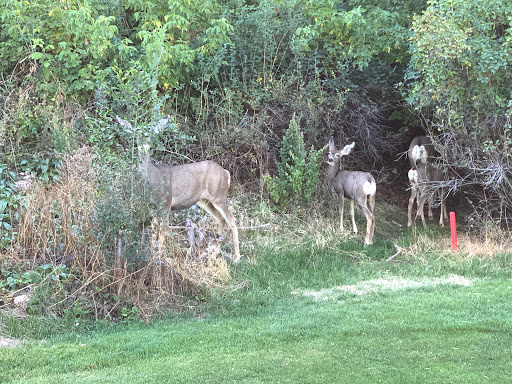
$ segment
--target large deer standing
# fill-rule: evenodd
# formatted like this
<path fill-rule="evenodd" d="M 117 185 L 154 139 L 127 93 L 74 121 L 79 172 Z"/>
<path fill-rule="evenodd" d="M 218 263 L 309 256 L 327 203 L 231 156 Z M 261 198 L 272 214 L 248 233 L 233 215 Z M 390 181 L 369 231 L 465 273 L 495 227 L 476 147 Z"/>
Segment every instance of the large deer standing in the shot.
<path fill-rule="evenodd" d="M 408 226 L 413 226 L 412 213 L 413 206 L 416 199 L 417 209 L 416 217 L 420 216 L 424 226 L 426 226 L 424 215 L 424 204 L 428 199 L 428 215 L 430 219 L 433 218 L 432 206 L 433 202 L 433 196 L 437 193 L 441 201 L 440 225 L 444 227 L 444 222 L 447 218 L 446 205 L 446 197 L 443 188 L 437 188 L 434 194 L 432 191 L 433 185 L 437 182 L 445 180 L 445 174 L 442 169 L 437 168 L 432 164 L 432 160 L 437 154 L 431 141 L 427 136 L 417 136 L 411 142 L 408 152 L 411 168 L 408 173 L 411 191 L 408 208 Z"/>
<path fill-rule="evenodd" d="M 149 154 L 151 147 L 151 138 L 162 132 L 171 117 L 167 115 L 147 132 L 143 132 L 140 128 L 134 129 L 131 124 L 120 117 L 116 117 L 117 122 L 131 133 L 136 135 L 139 161 L 138 168 L 148 181 L 153 194 L 157 197 L 157 202 L 166 210 L 179 210 L 188 208 L 195 204 L 199 206 L 216 219 L 218 223 L 218 232 L 222 233 L 227 223 L 232 233 L 234 248 L 234 262 L 238 262 L 241 256 L 239 249 L 238 231 L 235 219 L 228 208 L 227 197 L 230 184 L 230 173 L 214 161 L 202 161 L 179 165 L 153 164 Z"/>
<path fill-rule="evenodd" d="M 340 229 L 342 233 L 344 229 L 343 223 L 344 201 L 344 197 L 349 198 L 352 223 L 354 233 L 358 233 L 354 216 L 354 202 L 357 202 L 358 206 L 366 217 L 367 225 L 364 245 L 368 245 L 372 244 L 375 225 L 374 209 L 375 205 L 376 186 L 376 182 L 374 178 L 370 173 L 361 171 L 348 171 L 343 169 L 340 161 L 342 157 L 350 154 L 355 145 L 355 142 L 346 146 L 341 150 L 336 149 L 333 138 L 331 137 L 328 145 L 329 149 L 328 163 L 329 167 L 328 171 L 335 191 L 338 195 L 340 216 Z"/>

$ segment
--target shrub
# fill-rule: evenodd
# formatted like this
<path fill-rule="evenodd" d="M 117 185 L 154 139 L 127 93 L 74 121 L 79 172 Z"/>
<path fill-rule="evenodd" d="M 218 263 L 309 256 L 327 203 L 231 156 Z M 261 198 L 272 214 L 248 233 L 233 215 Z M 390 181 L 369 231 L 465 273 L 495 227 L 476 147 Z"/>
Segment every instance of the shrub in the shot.
<path fill-rule="evenodd" d="M 298 206 L 311 203 L 314 193 L 316 192 L 320 169 L 320 162 L 324 149 L 316 150 L 312 147 L 309 152 L 305 149 L 303 136 L 299 129 L 299 125 L 296 121 L 294 116 L 291 121 L 283 139 L 283 143 L 280 153 L 280 160 L 277 164 L 277 176 L 273 177 L 267 176 L 265 179 L 270 194 L 275 202 L 283 206 Z"/>

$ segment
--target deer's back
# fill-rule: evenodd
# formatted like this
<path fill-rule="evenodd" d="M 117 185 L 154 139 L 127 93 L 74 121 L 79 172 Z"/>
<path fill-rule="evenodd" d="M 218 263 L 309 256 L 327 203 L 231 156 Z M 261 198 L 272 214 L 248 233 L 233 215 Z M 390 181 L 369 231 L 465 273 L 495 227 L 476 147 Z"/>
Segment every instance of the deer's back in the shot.
<path fill-rule="evenodd" d="M 182 209 L 187 208 L 204 199 L 217 202 L 224 203 L 227 201 L 227 195 L 230 183 L 230 176 L 228 171 L 215 162 L 209 160 L 205 161 L 172 166 L 164 164 L 158 164 L 154 166 L 155 171 L 152 178 L 150 174 L 150 185 L 164 195 L 164 207 L 174 209 Z"/>
<path fill-rule="evenodd" d="M 334 179 L 334 190 L 339 194 L 343 194 L 345 197 L 357 200 L 358 197 L 362 196 L 366 197 L 366 195 L 375 193 L 376 183 L 375 179 L 370 173 L 362 171 L 351 171 L 343 170 L 338 173 Z M 360 195 L 361 191 L 363 191 L 365 195 Z"/>
<path fill-rule="evenodd" d="M 418 163 L 415 168 L 418 173 L 418 182 L 422 183 L 430 181 L 442 181 L 446 178 L 444 170 L 433 165 L 429 163 L 426 164 L 422 163 Z"/>

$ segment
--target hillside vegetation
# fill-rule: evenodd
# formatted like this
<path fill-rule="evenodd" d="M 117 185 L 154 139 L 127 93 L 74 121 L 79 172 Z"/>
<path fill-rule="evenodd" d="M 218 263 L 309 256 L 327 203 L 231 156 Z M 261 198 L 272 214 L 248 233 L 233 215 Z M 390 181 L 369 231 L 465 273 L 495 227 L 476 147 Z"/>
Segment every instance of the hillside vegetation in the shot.
<path fill-rule="evenodd" d="M 462 254 L 473 256 L 488 247 L 499 253 L 507 253 L 512 197 L 511 172 L 512 8 L 509 1 L 420 0 L 350 1 L 219 0 L 117 1 L 3 0 L 0 4 L 0 305 L 3 322 L 12 333 L 17 323 L 11 312 L 14 299 L 22 296 L 30 303 L 21 316 L 64 319 L 67 326 L 78 319 L 120 321 L 140 317 L 149 323 L 154 316 L 194 308 L 210 298 L 207 292 L 232 285 L 245 290 L 253 279 L 238 279 L 236 263 L 236 236 L 230 229 L 220 238 L 215 235 L 215 222 L 197 207 L 170 213 L 170 228 L 165 225 L 158 198 L 137 167 L 148 153 L 157 163 L 180 164 L 212 159 L 230 172 L 229 204 L 240 231 L 241 264 L 258 265 L 260 248 L 272 243 L 274 254 L 303 248 L 299 240 L 312 238 L 320 253 L 332 248 L 331 240 L 341 239 L 334 252 L 357 263 L 414 249 L 429 253 L 431 248 L 419 242 L 425 232 L 435 239 L 446 231 L 430 224 L 429 229 L 405 228 L 409 162 L 404 157 L 413 136 L 430 135 L 441 167 L 448 171 L 449 209 L 456 211 L 459 228 L 465 233 Z M 366 224 L 356 209 L 359 234 L 354 240 L 337 233 L 339 218 L 324 164 L 324 148 L 332 136 L 338 147 L 354 142 L 356 148 L 344 162 L 347 169 L 370 172 L 377 181 L 376 233 L 374 245 L 363 248 L 360 236 Z M 289 241 L 274 243 L 285 231 Z M 164 228 L 158 237 L 155 226 Z"/>

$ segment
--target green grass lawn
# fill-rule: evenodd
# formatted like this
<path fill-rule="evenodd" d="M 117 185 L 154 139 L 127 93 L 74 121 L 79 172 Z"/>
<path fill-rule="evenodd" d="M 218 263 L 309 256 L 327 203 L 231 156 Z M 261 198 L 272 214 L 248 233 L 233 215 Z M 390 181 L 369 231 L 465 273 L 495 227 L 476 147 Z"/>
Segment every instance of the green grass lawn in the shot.
<path fill-rule="evenodd" d="M 313 233 L 312 228 L 305 228 L 305 235 L 283 231 L 282 237 L 262 239 L 245 239 L 245 248 L 254 243 L 254 253 L 234 269 L 233 285 L 227 289 L 204 292 L 205 304 L 194 311 L 174 318 L 155 320 L 148 326 L 137 323 L 113 326 L 109 329 L 77 330 L 68 334 L 48 337 L 46 332 L 24 332 L 30 336 L 18 347 L 0 349 L 0 383 L 349 383 L 512 383 L 512 254 L 504 253 L 481 258 L 411 247 L 409 251 L 389 262 L 384 261 L 396 251 L 394 245 L 408 246 L 412 243 L 407 236 L 399 235 L 389 239 L 379 236 L 373 246 L 362 248 L 360 239 Z M 23 327 L 36 327 L 36 320 L 32 319 L 16 331 L 22 339 Z M 241 281 L 246 282 L 241 289 L 233 289 Z M 435 239 L 446 235 L 441 232 L 434 234 Z"/>
<path fill-rule="evenodd" d="M 0 383 L 290 383 L 479 383 L 483 382 L 510 383 L 512 379 L 512 281 L 477 281 L 467 285 L 447 284 L 368 293 L 355 296 L 333 297 L 318 301 L 308 296 L 296 295 L 281 299 L 255 314 L 236 317 L 214 314 L 198 319 L 194 318 L 159 321 L 147 327 L 134 325 L 111 332 L 101 332 L 86 336 L 74 335 L 57 338 L 49 342 L 29 343 L 21 347 L 0 350 Z"/>

